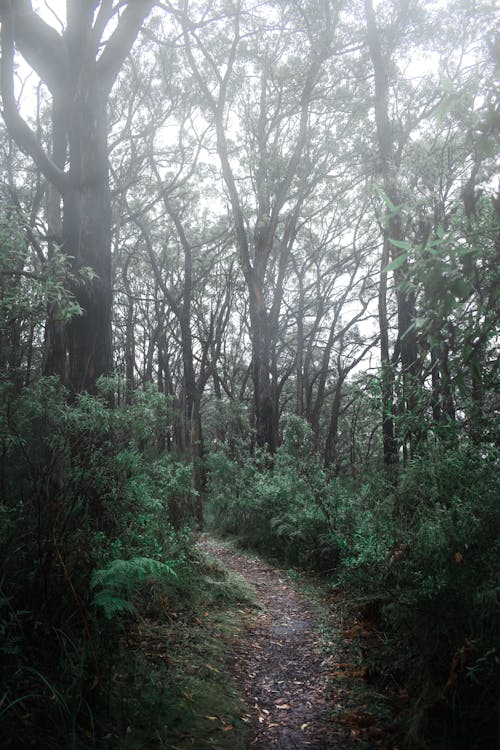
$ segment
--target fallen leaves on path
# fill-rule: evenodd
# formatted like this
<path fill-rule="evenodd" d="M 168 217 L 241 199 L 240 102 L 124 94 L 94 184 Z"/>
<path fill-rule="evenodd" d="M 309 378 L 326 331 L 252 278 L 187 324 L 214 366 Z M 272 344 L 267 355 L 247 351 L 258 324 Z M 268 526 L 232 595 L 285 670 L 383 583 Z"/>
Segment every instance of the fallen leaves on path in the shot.
<path fill-rule="evenodd" d="M 359 681 L 364 675 L 364 670 L 346 660 L 342 654 L 325 658 L 317 628 L 314 607 L 281 572 L 259 561 L 237 553 L 206 539 L 200 546 L 243 577 L 256 588 L 258 609 L 243 610 L 247 631 L 233 643 L 233 673 L 243 690 L 254 721 L 248 750 L 297 750 L 311 748 L 326 750 L 353 750 L 370 741 L 370 747 L 381 748 L 381 732 L 374 717 L 357 705 L 351 689 L 345 683 L 346 679 Z M 339 626 L 339 649 L 343 643 Z"/>

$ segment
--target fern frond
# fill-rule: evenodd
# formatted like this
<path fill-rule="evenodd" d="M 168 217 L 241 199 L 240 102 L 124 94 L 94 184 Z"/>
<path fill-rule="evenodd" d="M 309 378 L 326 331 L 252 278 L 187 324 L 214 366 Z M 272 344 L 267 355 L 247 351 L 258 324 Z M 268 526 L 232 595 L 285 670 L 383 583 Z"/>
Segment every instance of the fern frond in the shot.
<path fill-rule="evenodd" d="M 171 565 L 151 558 L 143 557 L 135 557 L 127 560 L 119 559 L 112 560 L 104 569 L 95 570 L 91 578 L 90 585 L 91 589 L 101 588 L 93 597 L 93 604 L 102 609 L 107 619 L 111 619 L 118 614 L 135 612 L 135 608 L 130 598 L 135 589 L 142 584 L 157 579 L 163 579 L 177 576 Z"/>
<path fill-rule="evenodd" d="M 94 571 L 90 584 L 91 588 L 95 588 L 99 586 L 120 589 L 127 588 L 139 582 L 154 578 L 176 577 L 176 573 L 170 565 L 151 558 L 143 557 L 135 557 L 127 560 L 119 559 L 111 561 L 105 568 Z"/>
<path fill-rule="evenodd" d="M 128 599 L 114 595 L 108 590 L 104 590 L 96 593 L 93 598 L 93 604 L 98 607 L 101 607 L 106 618 L 106 619 L 110 620 L 116 615 L 124 613 L 135 614 L 135 608 L 132 602 Z"/>

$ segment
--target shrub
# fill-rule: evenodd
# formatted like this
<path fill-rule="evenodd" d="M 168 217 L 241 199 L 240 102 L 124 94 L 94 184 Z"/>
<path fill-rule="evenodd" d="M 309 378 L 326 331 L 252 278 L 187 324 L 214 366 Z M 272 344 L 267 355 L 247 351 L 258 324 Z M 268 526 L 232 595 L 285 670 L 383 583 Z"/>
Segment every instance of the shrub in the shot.
<path fill-rule="evenodd" d="M 333 526 L 333 520 L 337 498 L 334 485 L 330 485 L 312 448 L 312 433 L 307 423 L 300 418 L 292 416 L 288 419 L 283 445 L 278 449 L 272 468 L 266 455 L 258 452 L 235 461 L 223 450 L 209 456 L 209 482 L 210 496 L 209 515 L 214 526 L 224 533 L 236 534 L 243 543 L 261 550 L 270 555 L 278 555 L 287 562 L 325 569 L 332 568 L 338 558 L 340 541 Z"/>
<path fill-rule="evenodd" d="M 117 643 L 120 615 L 154 604 L 158 597 L 156 588 L 172 578 L 173 560 L 179 577 L 173 589 L 185 592 L 197 579 L 188 573 L 193 564 L 188 532 L 173 529 L 172 505 L 179 509 L 180 523 L 189 518 L 189 505 L 192 498 L 190 466 L 156 450 L 156 437 L 145 447 L 145 424 L 152 425 L 152 416 L 159 413 L 157 393 L 140 396 L 141 406 L 109 408 L 109 395 L 114 387 L 113 379 L 103 380 L 98 396 L 82 395 L 69 404 L 66 391 L 55 378 L 42 378 L 23 389 L 2 377 L 0 381 L 0 567 L 3 573 L 0 582 L 0 678 L 2 738 L 6 747 L 30 746 L 33 736 L 44 747 L 86 747 L 85 736 L 96 737 L 95 708 L 106 682 L 101 672 Z M 115 621 L 106 622 L 100 613 L 114 616 Z"/>
<path fill-rule="evenodd" d="M 378 624 L 386 633 L 386 647 L 375 660 L 377 668 L 403 681 L 410 688 L 411 702 L 407 727 L 410 744 L 426 736 L 439 747 L 468 748 L 489 748 L 496 737 L 498 686 L 500 675 L 500 645 L 497 597 L 500 565 L 499 456 L 496 449 L 465 445 L 452 451 L 436 445 L 411 462 L 402 474 L 398 488 L 386 498 L 377 494 L 359 510 L 357 527 L 346 541 L 348 552 L 344 557 L 343 584 L 377 604 Z"/>
<path fill-rule="evenodd" d="M 371 674 L 391 685 L 398 681 L 410 694 L 405 724 L 409 748 L 427 740 L 430 747 L 468 750 L 493 747 L 498 739 L 498 686 L 500 682 L 500 629 L 498 623 L 500 552 L 500 454 L 492 445 L 429 443 L 399 474 L 395 483 L 378 474 L 360 479 L 361 484 L 341 478 L 328 481 L 313 451 L 310 429 L 301 419 L 289 418 L 283 443 L 270 466 L 261 454 L 232 458 L 224 450 L 210 456 L 210 498 L 212 521 L 219 530 L 237 535 L 241 541 L 285 562 L 330 572 L 383 635 L 376 653 L 366 654 Z"/>

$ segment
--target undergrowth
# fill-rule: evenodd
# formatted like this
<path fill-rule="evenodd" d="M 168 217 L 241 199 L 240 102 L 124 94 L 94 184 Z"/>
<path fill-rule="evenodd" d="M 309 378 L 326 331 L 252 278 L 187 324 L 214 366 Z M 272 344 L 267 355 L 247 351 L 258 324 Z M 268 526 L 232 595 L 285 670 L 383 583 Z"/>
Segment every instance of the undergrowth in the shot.
<path fill-rule="evenodd" d="M 143 601 L 143 616 L 130 620 L 120 639 L 117 647 L 110 652 L 106 665 L 109 676 L 107 697 L 99 706 L 101 724 L 110 728 L 101 746 L 132 750 L 152 747 L 177 749 L 218 747 L 237 750 L 245 746 L 246 720 L 245 709 L 234 683 L 228 672 L 227 651 L 233 639 L 238 636 L 240 619 L 236 608 L 253 602 L 251 592 L 237 577 L 227 572 L 215 561 L 198 552 L 193 552 L 189 564 L 179 567 L 178 575 L 156 593 L 156 606 Z"/>
<path fill-rule="evenodd" d="M 361 630 L 379 633 L 374 647 L 367 638 L 363 643 L 364 669 L 369 680 L 398 696 L 397 709 L 405 746 L 455 750 L 488 750 L 499 743 L 500 632 L 498 603 L 500 559 L 500 471 L 500 456 L 495 446 L 464 442 L 455 446 L 431 440 L 390 482 L 380 472 L 357 480 L 328 479 L 311 449 L 311 432 L 302 419 L 290 418 L 283 444 L 278 450 L 271 470 L 260 456 L 223 449 L 211 457 L 209 517 L 213 528 L 286 563 L 321 572 L 340 589 L 357 613 Z"/>
<path fill-rule="evenodd" d="M 225 736 L 234 734 L 241 721 L 237 696 L 221 661 L 223 630 L 226 638 L 233 626 L 232 608 L 249 594 L 197 552 L 187 524 L 193 496 L 190 465 L 157 447 L 156 433 L 165 417 L 165 401 L 152 389 L 138 395 L 133 405 L 108 408 L 114 380 L 102 381 L 98 396 L 81 395 L 73 404 L 55 378 L 44 378 L 19 391 L 8 380 L 0 380 L 0 573 L 0 732 L 5 750 L 34 747 L 46 750 L 163 747 L 190 746 L 187 742 L 200 722 L 197 747 L 237 746 Z M 196 691 L 194 675 L 198 669 L 207 672 Z"/>

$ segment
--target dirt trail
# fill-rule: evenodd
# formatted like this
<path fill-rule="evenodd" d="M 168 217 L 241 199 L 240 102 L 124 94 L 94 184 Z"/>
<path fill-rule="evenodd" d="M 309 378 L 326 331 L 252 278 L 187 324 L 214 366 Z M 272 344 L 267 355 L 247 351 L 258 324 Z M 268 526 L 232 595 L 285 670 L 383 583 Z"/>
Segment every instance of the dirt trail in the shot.
<path fill-rule="evenodd" d="M 249 750 L 293 750 L 319 747 L 324 750 L 348 750 L 355 746 L 349 726 L 328 721 L 327 714 L 342 696 L 333 694 L 328 678 L 331 667 L 322 655 L 312 604 L 288 581 L 276 570 L 259 561 L 237 554 L 234 550 L 219 546 L 212 540 L 204 540 L 201 545 L 207 552 L 241 575 L 256 588 L 260 609 L 248 615 L 248 636 L 235 644 L 234 672 L 244 691 L 248 704 L 254 715 L 254 721 L 248 746 Z"/>

